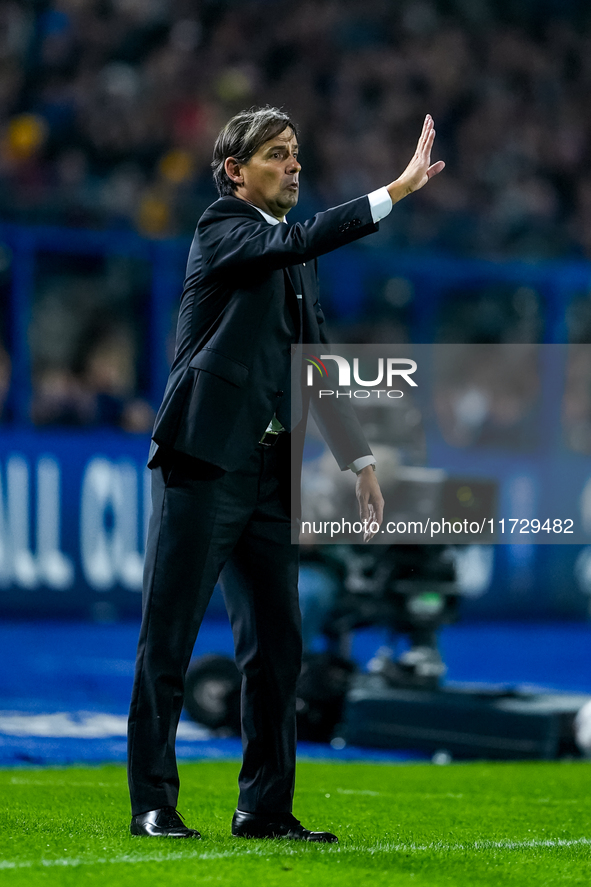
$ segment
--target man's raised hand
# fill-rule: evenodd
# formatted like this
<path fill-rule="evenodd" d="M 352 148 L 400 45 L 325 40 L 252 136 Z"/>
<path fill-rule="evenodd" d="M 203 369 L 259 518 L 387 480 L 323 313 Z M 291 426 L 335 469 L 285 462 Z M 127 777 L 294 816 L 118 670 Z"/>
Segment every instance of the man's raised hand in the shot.
<path fill-rule="evenodd" d="M 409 194 L 422 188 L 430 179 L 444 169 L 445 164 L 442 160 L 431 165 L 431 152 L 435 135 L 434 122 L 432 116 L 426 115 L 422 131 L 413 157 L 405 170 L 398 179 L 386 187 L 394 204 Z"/>

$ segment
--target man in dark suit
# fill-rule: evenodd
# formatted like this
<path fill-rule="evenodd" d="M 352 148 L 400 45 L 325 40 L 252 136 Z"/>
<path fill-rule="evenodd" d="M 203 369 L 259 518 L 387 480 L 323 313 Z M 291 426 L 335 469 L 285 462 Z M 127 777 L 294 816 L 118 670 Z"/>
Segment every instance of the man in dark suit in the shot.
<path fill-rule="evenodd" d="M 327 343 L 318 298 L 316 259 L 322 254 L 374 232 L 396 201 L 424 185 L 444 164 L 429 164 L 435 129 L 427 116 L 415 156 L 401 177 L 386 188 L 320 214 L 303 224 L 283 225 L 287 213 L 298 201 L 299 169 L 296 126 L 278 109 L 266 108 L 240 113 L 224 127 L 215 145 L 213 167 L 220 198 L 200 218 L 189 257 L 178 322 L 176 351 L 163 403 L 156 419 L 150 456 L 153 509 L 147 541 L 142 621 L 129 723 L 129 777 L 133 835 L 200 837 L 197 831 L 185 826 L 176 811 L 179 783 L 174 746 L 183 700 L 184 678 L 201 621 L 216 582 L 220 580 L 233 631 L 237 665 L 242 674 L 241 716 L 243 748 L 239 801 L 232 823 L 233 836 L 286 838 L 334 843 L 334 834 L 306 830 L 291 814 L 295 771 L 295 690 L 301 662 L 301 629 L 297 595 L 298 549 L 291 541 L 291 445 L 300 449 L 305 428 L 305 404 L 290 404 L 290 366 L 295 343 Z M 328 443 L 342 469 L 355 470 L 361 518 L 381 523 L 383 502 L 374 471 L 375 461 L 351 410 L 338 408 L 332 417 L 319 417 Z"/>

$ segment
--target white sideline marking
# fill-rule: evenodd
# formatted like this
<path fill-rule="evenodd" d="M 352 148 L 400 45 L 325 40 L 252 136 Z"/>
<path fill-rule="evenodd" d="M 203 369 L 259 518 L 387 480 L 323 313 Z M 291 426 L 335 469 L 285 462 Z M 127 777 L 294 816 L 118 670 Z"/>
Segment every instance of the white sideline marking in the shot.
<path fill-rule="evenodd" d="M 9 784 L 14 785 L 40 786 L 47 788 L 52 788 L 66 786 L 69 788 L 74 787 L 111 788 L 119 788 L 121 783 L 118 781 L 109 782 L 82 780 L 52 780 L 30 779 L 13 777 L 9 780 Z"/>
<path fill-rule="evenodd" d="M 105 713 L 83 712 L 60 712 L 48 714 L 35 714 L 0 711 L 0 734 L 15 736 L 42 737 L 94 738 L 125 737 L 127 733 L 127 716 Z M 207 729 L 187 721 L 180 721 L 177 736 L 181 740 L 192 740 L 201 741 L 211 739 L 211 734 Z"/>
<path fill-rule="evenodd" d="M 143 856 L 126 854 L 118 857 L 92 859 L 88 858 L 72 858 L 42 859 L 38 861 L 14 861 L 0 860 L 0 869 L 7 869 L 30 868 L 37 866 L 48 867 L 77 867 L 83 865 L 119 864 L 176 861 L 184 859 L 215 859 L 236 856 L 233 852 L 208 853 L 190 852 L 184 853 L 180 852 L 165 855 L 161 854 L 147 854 Z"/>
<path fill-rule="evenodd" d="M 370 847 L 354 847 L 348 846 L 341 850 L 358 853 L 363 852 L 372 854 L 378 852 L 406 852 L 411 851 L 418 852 L 439 851 L 447 853 L 451 851 L 483 851 L 500 849 L 513 850 L 519 850 L 553 848 L 581 846 L 591 846 L 591 838 L 582 837 L 574 839 L 533 839 L 522 841 L 515 841 L 508 839 L 497 841 L 491 841 L 485 840 L 468 843 L 447 844 L 443 842 L 433 842 L 429 844 L 412 844 L 382 842 Z"/>
<path fill-rule="evenodd" d="M 574 839 L 533 839 L 526 841 L 503 840 L 499 841 L 481 841 L 465 844 L 446 844 L 440 841 L 425 845 L 381 842 L 372 847 L 346 846 L 333 846 L 324 849 L 329 852 L 342 854 L 353 853 L 406 852 L 410 851 L 419 852 L 437 851 L 441 852 L 460 851 L 482 851 L 499 849 L 518 850 L 591 846 L 591 838 L 582 837 Z M 126 854 L 117 857 L 92 859 L 88 858 L 72 858 L 42 859 L 38 861 L 20 861 L 0 860 L 0 870 L 40 867 L 76 867 L 84 865 L 123 864 L 138 864 L 152 862 L 164 862 L 195 859 L 212 860 L 227 858 L 239 858 L 245 855 L 265 856 L 269 848 L 266 843 L 243 851 L 239 846 L 235 851 L 213 852 L 180 852 L 165 854 L 152 853 L 141 856 Z"/>

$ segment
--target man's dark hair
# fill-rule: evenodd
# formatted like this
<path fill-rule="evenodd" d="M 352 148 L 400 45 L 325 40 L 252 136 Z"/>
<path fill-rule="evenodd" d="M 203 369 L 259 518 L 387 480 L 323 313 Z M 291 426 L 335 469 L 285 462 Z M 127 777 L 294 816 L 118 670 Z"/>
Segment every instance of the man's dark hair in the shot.
<path fill-rule="evenodd" d="M 228 176 L 224 168 L 225 160 L 231 156 L 240 164 L 247 163 L 260 147 L 267 141 L 277 136 L 289 126 L 297 139 L 297 128 L 285 112 L 277 108 L 268 106 L 263 108 L 254 107 L 237 114 L 226 124 L 219 134 L 214 147 L 212 166 L 214 180 L 220 196 L 231 195 L 237 186 Z"/>

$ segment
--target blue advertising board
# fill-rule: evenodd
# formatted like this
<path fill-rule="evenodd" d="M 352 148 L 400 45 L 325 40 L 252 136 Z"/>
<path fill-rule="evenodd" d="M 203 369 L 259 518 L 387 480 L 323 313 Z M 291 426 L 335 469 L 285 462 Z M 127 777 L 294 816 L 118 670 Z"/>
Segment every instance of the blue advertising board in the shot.
<path fill-rule="evenodd" d="M 150 473 L 146 466 L 149 438 L 112 431 L 66 431 L 2 430 L 0 434 L 0 612 L 5 616 L 85 616 L 99 620 L 136 617 L 140 614 L 142 567 L 146 532 L 150 511 Z M 490 546 L 486 556 L 472 558 L 480 579 L 467 594 L 461 611 L 472 618 L 588 619 L 591 596 L 591 540 L 589 545 L 552 545 L 530 544 Z M 556 485 L 567 491 L 577 486 L 582 490 L 590 469 L 586 459 L 524 463 L 517 474 L 509 459 L 494 466 L 503 496 L 525 490 L 535 498 L 542 493 L 556 470 Z M 450 452 L 432 442 L 431 456 L 450 470 L 477 467 L 466 465 L 466 454 L 454 464 Z M 219 595 L 212 600 L 213 609 L 219 612 L 223 606 Z"/>
<path fill-rule="evenodd" d="M 0 432 L 0 609 L 3 613 L 50 615 L 77 614 L 102 619 L 139 613 L 145 536 L 150 510 L 149 471 L 146 466 L 149 438 L 116 432 L 43 432 L 16 430 Z"/>

